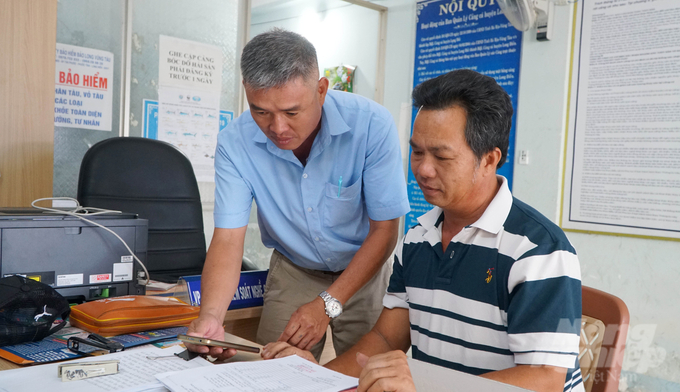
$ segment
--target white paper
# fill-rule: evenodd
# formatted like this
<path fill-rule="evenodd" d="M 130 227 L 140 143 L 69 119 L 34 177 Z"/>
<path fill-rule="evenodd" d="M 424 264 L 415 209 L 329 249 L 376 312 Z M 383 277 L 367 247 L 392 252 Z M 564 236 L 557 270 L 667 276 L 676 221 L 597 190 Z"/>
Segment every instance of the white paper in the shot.
<path fill-rule="evenodd" d="M 219 129 L 219 92 L 212 92 L 161 86 L 158 91 L 159 101 L 158 132 L 158 140 L 165 141 L 179 148 L 188 158 L 192 164 L 198 182 L 214 182 L 214 157 Z"/>
<path fill-rule="evenodd" d="M 59 286 L 79 285 L 83 284 L 83 274 L 69 274 L 65 275 L 57 275 L 57 286 Z"/>
<path fill-rule="evenodd" d="M 579 24 L 575 40 L 568 137 L 562 228 L 639 235 L 680 238 L 680 82 L 677 54 L 680 49 L 680 4 L 677 0 L 649 1 L 578 1 L 577 20 Z"/>
<path fill-rule="evenodd" d="M 93 49 L 57 43 L 56 48 L 54 125 L 63 127 L 80 128 L 107 131 L 111 131 L 112 113 L 113 69 L 114 55 L 109 52 Z"/>
<path fill-rule="evenodd" d="M 80 358 L 72 361 L 47 364 L 25 368 L 9 370 L 0 372 L 0 391 L 5 392 L 35 391 L 66 392 L 98 392 L 121 391 L 133 392 L 144 391 L 164 391 L 162 384 L 154 377 L 158 374 L 170 371 L 178 371 L 214 365 L 200 357 L 187 362 L 172 354 L 185 350 L 179 346 L 162 349 L 151 346 L 144 348 L 89 358 Z M 108 360 L 120 360 L 120 369 L 118 374 L 96 377 L 77 381 L 63 382 L 57 375 L 58 366 L 63 363 Z M 146 357 L 167 357 L 171 357 L 152 360 Z"/>
<path fill-rule="evenodd" d="M 240 392 L 271 391 L 284 392 L 288 391 L 303 392 L 337 392 L 358 386 L 358 379 L 344 375 L 322 367 L 297 356 L 291 356 L 284 358 L 264 361 L 232 363 L 188 371 L 161 374 L 156 377 L 169 389 L 173 392 L 210 392 L 218 390 L 224 392 Z"/>
<path fill-rule="evenodd" d="M 216 46 L 161 35 L 159 42 L 158 130 L 157 139 L 168 142 L 179 148 L 188 158 L 192 164 L 198 182 L 214 182 L 214 157 L 219 129 L 220 98 L 222 82 L 222 50 Z"/>
<path fill-rule="evenodd" d="M 186 88 L 184 89 L 209 91 L 219 93 L 221 89 L 222 77 L 222 52 L 219 47 L 198 42 L 160 35 L 159 40 L 159 85 Z"/>

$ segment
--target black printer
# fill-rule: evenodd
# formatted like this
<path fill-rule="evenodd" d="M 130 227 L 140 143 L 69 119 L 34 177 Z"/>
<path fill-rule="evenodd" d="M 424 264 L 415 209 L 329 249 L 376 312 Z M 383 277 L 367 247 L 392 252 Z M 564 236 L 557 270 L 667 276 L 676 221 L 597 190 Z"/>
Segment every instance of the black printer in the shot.
<path fill-rule="evenodd" d="M 117 237 L 104 229 L 75 217 L 32 209 L 12 208 L 0 208 L 0 276 L 19 274 L 52 286 L 61 294 L 72 302 L 82 302 L 95 299 L 126 295 L 145 295 L 145 286 L 139 284 L 138 279 L 144 271 Z M 110 229 L 122 238 L 142 262 L 146 262 L 148 235 L 148 221 L 130 213 L 109 213 L 100 215 L 88 215 L 84 217 Z"/>

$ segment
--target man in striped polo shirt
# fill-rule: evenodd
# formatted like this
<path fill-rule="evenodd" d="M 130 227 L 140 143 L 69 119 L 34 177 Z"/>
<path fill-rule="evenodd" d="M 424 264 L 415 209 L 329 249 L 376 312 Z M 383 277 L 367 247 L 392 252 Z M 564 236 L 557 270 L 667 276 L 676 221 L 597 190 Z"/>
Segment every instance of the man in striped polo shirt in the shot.
<path fill-rule="evenodd" d="M 419 224 L 410 229 L 396 250 L 393 273 L 383 303 L 384 309 L 374 328 L 354 347 L 328 364 L 329 368 L 360 377 L 360 390 L 415 391 L 404 352 L 411 346 L 413 358 L 537 391 L 583 391 L 578 359 L 581 309 L 580 267 L 575 251 L 561 229 L 535 210 L 511 196 L 505 177 L 495 175 L 506 159 L 513 109 L 507 93 L 491 78 L 469 70 L 457 70 L 422 83 L 413 91 L 413 102 L 418 111 L 411 140 L 411 168 L 426 200 L 436 207 L 418 219 Z M 266 346 L 264 358 L 295 353 L 310 358 L 305 353 L 279 343 Z"/>

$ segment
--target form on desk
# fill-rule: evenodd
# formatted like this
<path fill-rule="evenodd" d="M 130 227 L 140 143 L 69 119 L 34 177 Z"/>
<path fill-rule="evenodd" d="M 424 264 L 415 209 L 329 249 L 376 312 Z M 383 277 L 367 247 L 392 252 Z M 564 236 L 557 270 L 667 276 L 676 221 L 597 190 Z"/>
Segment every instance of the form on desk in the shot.
<path fill-rule="evenodd" d="M 41 391 L 60 392 L 102 392 L 121 391 L 132 392 L 166 390 L 154 375 L 166 372 L 190 369 L 214 365 L 200 357 L 188 362 L 172 354 L 185 350 L 179 346 L 163 349 L 149 346 L 147 347 L 102 356 L 76 359 L 77 362 L 109 360 L 120 360 L 120 371 L 116 374 L 63 383 L 57 375 L 58 365 L 67 362 L 48 364 L 4 371 L 0 372 L 0 392 L 8 392 Z"/>
<path fill-rule="evenodd" d="M 284 358 L 264 361 L 231 363 L 177 372 L 160 374 L 156 377 L 172 392 L 209 392 L 218 390 L 222 392 L 253 392 L 257 391 L 298 392 L 337 392 L 356 387 L 358 383 L 358 379 L 330 370 L 296 356 L 291 356 Z"/>

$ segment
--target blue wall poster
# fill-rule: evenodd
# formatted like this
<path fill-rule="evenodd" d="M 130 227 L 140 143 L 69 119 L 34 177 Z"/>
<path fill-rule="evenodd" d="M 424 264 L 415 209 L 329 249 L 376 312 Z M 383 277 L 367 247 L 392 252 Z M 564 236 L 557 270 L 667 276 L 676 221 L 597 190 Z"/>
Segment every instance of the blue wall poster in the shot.
<path fill-rule="evenodd" d="M 158 139 L 157 132 L 158 134 L 158 107 L 159 109 L 158 101 L 143 99 L 143 127 L 142 136 L 146 138 Z M 233 120 L 234 112 L 228 111 L 220 110 L 219 123 L 219 132 L 226 128 L 227 124 Z"/>
<path fill-rule="evenodd" d="M 522 34 L 511 25 L 501 11 L 495 0 L 425 0 L 417 3 L 416 47 L 414 73 L 414 87 L 426 80 L 457 69 L 471 69 L 494 78 L 509 93 L 516 114 Z M 408 178 L 408 194 L 412 212 L 406 215 L 405 230 L 416 224 L 419 216 L 430 210 L 433 206 L 426 202 L 409 167 Z M 516 116 L 514 116 L 511 130 L 507 161 L 497 173 L 506 177 L 511 190 L 514 161 L 514 147 Z M 417 112 L 413 110 L 412 120 Z"/>

